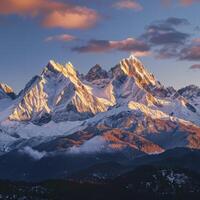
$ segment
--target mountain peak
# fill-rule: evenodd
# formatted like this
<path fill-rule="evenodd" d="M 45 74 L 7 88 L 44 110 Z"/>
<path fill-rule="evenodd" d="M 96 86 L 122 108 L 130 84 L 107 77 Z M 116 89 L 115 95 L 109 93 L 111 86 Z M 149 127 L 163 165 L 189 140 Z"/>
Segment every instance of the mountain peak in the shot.
<path fill-rule="evenodd" d="M 133 77 L 138 84 L 141 85 L 149 85 L 154 86 L 158 84 L 158 83 L 154 76 L 149 72 L 148 71 L 144 66 L 140 60 L 132 54 L 129 57 L 122 60 L 120 62 L 118 66 L 119 67 L 120 67 L 124 74 L 128 76 L 129 77 Z"/>
<path fill-rule="evenodd" d="M 62 72 L 64 67 L 60 64 L 55 62 L 54 60 L 50 60 L 44 70 L 44 72 L 49 71 L 49 70 L 53 72 Z"/>
<path fill-rule="evenodd" d="M 85 78 L 87 81 L 93 81 L 95 80 L 108 78 L 108 72 L 106 70 L 102 69 L 103 68 L 99 65 L 97 64 L 91 68 L 86 75 Z"/>
<path fill-rule="evenodd" d="M 49 74 L 53 73 L 57 73 L 55 74 L 59 73 L 63 74 L 66 77 L 77 76 L 77 73 L 71 62 L 69 62 L 64 65 L 58 63 L 53 60 L 50 60 L 47 65 L 44 69 L 42 73 L 42 75 L 44 75 L 50 77 L 51 75 Z"/>
<path fill-rule="evenodd" d="M 188 86 L 187 86 L 178 90 L 178 93 L 187 99 L 190 100 L 197 97 L 200 97 L 200 88 L 198 86 L 194 85 L 190 85 Z"/>
<path fill-rule="evenodd" d="M 63 71 L 67 70 L 66 71 L 65 75 L 67 72 L 68 76 L 70 75 L 77 76 L 77 72 L 72 63 L 70 62 L 69 62 L 65 64 L 65 70 Z"/>
<path fill-rule="evenodd" d="M 5 93 L 9 94 L 7 93 L 13 93 L 13 89 L 9 86 L 3 83 L 0 83 L 0 89 L 2 89 Z"/>
<path fill-rule="evenodd" d="M 6 84 L 2 83 L 0 83 L 0 98 L 3 97 L 1 98 L 5 97 L 9 97 L 13 99 L 14 99 L 16 95 L 15 94 L 12 88 Z"/>
<path fill-rule="evenodd" d="M 129 57 L 126 59 L 133 60 L 134 60 L 138 62 L 141 62 L 132 52 Z"/>
<path fill-rule="evenodd" d="M 180 95 L 172 88 L 164 88 L 145 68 L 143 64 L 133 54 L 129 57 L 122 60 L 118 65 L 107 72 L 97 65 L 91 68 L 85 77 L 81 78 L 78 73 L 70 62 L 62 65 L 51 60 L 45 68 L 41 76 L 36 76 L 29 81 L 25 88 L 15 101 L 12 101 L 8 98 L 3 99 L 0 103 L 0 129 L 7 135 L 12 138 L 5 144 L 3 140 L 0 144 L 0 150 L 5 149 L 9 151 L 27 146 L 43 149 L 46 152 L 69 151 L 73 148 L 78 148 L 97 136 L 103 137 L 103 148 L 114 150 L 125 150 L 122 152 L 129 152 L 129 149 L 138 152 L 138 150 L 145 153 L 160 152 L 168 148 L 183 146 L 198 148 L 200 149 L 199 138 L 200 129 L 199 124 L 200 107 L 199 103 L 200 97 L 196 97 L 187 100 Z M 1 87 L 7 92 L 11 92 L 11 89 L 2 84 Z M 92 142 L 91 150 L 98 143 Z M 0 89 L 0 95 L 2 91 L 3 97 L 7 95 Z"/>

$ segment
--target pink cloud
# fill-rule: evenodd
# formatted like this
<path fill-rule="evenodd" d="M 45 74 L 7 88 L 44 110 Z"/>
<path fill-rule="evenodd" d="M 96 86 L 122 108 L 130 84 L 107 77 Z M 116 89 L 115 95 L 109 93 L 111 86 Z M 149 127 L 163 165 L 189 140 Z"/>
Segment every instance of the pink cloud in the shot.
<path fill-rule="evenodd" d="M 48 0 L 44 1 L 40 0 L 1 0 L 0 3 L 0 13 L 6 15 L 12 14 L 27 15 L 37 15 L 41 12 L 45 10 L 47 10 L 46 11 L 51 9 L 54 7 L 55 9 L 55 5 L 59 5 L 58 4 Z M 60 3 L 59 4 L 60 6 Z"/>
<path fill-rule="evenodd" d="M 114 4 L 114 7 L 121 9 L 130 9 L 137 10 L 139 11 L 143 9 L 143 8 L 139 3 L 134 0 L 121 0 Z"/>
<path fill-rule="evenodd" d="M 189 68 L 192 70 L 199 70 L 200 68 L 200 64 L 194 64 Z"/>
<path fill-rule="evenodd" d="M 190 5 L 193 3 L 198 2 L 200 2 L 199 0 L 180 0 L 180 3 L 185 6 Z"/>
<path fill-rule="evenodd" d="M 60 2 L 56 0 L 0 0 L 0 14 L 7 15 L 13 14 L 20 15 L 31 16 L 35 16 L 33 17 L 39 16 L 41 20 L 43 25 L 46 27 L 54 28 L 55 27 L 67 29 L 80 29 L 89 28 L 95 25 L 99 18 L 99 17 L 98 13 L 94 10 L 83 6 L 78 6 L 73 4 L 65 3 Z"/>
<path fill-rule="evenodd" d="M 152 52 L 148 51 L 139 52 L 141 51 L 139 51 L 132 52 L 133 55 L 137 57 L 142 57 L 149 56 L 152 54 L 150 53 Z"/>
<path fill-rule="evenodd" d="M 92 27 L 97 22 L 99 17 L 95 11 L 84 7 L 75 7 L 72 9 L 56 10 L 49 13 L 44 17 L 43 22 L 42 22 L 45 27 L 50 27 L 50 28 L 54 27 L 70 29 L 84 29 Z"/>
<path fill-rule="evenodd" d="M 55 41 L 65 41 L 63 42 L 71 41 L 76 39 L 76 37 L 68 34 L 62 34 L 60 35 L 50 36 L 45 39 L 46 42 Z"/>
<path fill-rule="evenodd" d="M 193 4 L 193 3 L 197 3 L 200 2 L 200 0 L 178 0 L 178 3 L 183 6 L 189 6 Z M 163 4 L 166 6 L 170 6 L 173 2 L 173 0 L 162 0 Z"/>
<path fill-rule="evenodd" d="M 145 42 L 138 40 L 134 38 L 126 38 L 128 39 L 120 40 L 114 40 L 116 41 L 110 40 L 90 40 L 86 45 L 73 48 L 73 50 L 78 52 L 81 53 L 101 53 L 115 51 L 120 51 L 131 52 L 140 57 L 142 56 L 146 56 L 150 54 L 150 48 Z"/>
<path fill-rule="evenodd" d="M 194 40 L 193 38 L 193 43 L 200 43 L 200 38 L 195 38 Z"/>
<path fill-rule="evenodd" d="M 183 48 L 180 53 L 180 59 L 183 60 L 191 60 L 189 61 L 198 60 L 199 62 L 200 58 L 200 43 L 196 42 L 194 43 L 193 41 L 191 44 Z"/>

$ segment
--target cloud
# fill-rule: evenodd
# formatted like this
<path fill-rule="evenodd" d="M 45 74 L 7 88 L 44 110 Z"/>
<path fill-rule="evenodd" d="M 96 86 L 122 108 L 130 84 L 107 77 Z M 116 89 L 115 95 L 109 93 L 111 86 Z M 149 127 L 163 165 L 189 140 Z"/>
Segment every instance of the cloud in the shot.
<path fill-rule="evenodd" d="M 151 54 L 151 52 L 149 51 L 144 51 L 142 52 L 138 51 L 134 51 L 130 53 L 135 55 L 133 56 L 139 57 L 143 57 L 152 55 Z"/>
<path fill-rule="evenodd" d="M 67 29 L 85 29 L 94 26 L 99 19 L 100 18 L 98 14 L 95 10 L 88 8 L 84 6 L 79 6 L 72 4 L 55 0 L 2 0 L 0 2 L 0 14 L 5 15 L 9 15 L 13 14 L 26 16 L 30 16 L 39 17 L 42 23 L 46 27 L 53 28 L 55 27 Z"/>
<path fill-rule="evenodd" d="M 141 39 L 145 41 L 154 51 L 157 58 L 163 59 L 177 57 L 180 51 L 189 40 L 190 36 L 190 34 L 182 32 L 177 29 L 179 26 L 183 26 L 190 25 L 189 21 L 187 19 L 181 18 L 170 17 L 165 20 L 162 20 L 154 22 L 148 26 L 147 27 L 145 33 L 141 35 Z"/>
<path fill-rule="evenodd" d="M 199 43 L 200 45 L 200 38 L 194 38 L 192 41 L 194 44 Z"/>
<path fill-rule="evenodd" d="M 76 51 L 80 53 L 100 53 L 112 51 L 121 51 L 132 52 L 139 55 L 146 55 L 149 53 L 150 47 L 144 42 L 140 40 L 138 40 L 134 38 L 128 38 L 124 40 L 115 41 L 105 40 L 91 40 L 84 46 L 76 47 L 71 50 Z"/>
<path fill-rule="evenodd" d="M 114 8 L 115 7 L 119 9 L 130 9 L 134 10 L 139 11 L 143 10 L 143 8 L 138 2 L 131 0 L 121 0 L 114 4 Z"/>
<path fill-rule="evenodd" d="M 178 0 L 178 4 L 182 6 L 189 6 L 193 4 L 194 3 L 199 3 L 200 1 L 200 0 Z M 176 1 L 173 0 L 162 0 L 162 2 L 165 6 L 169 6 L 174 2 Z"/>
<path fill-rule="evenodd" d="M 190 23 L 187 19 L 183 18 L 169 17 L 171 18 L 167 18 L 166 20 L 160 22 L 163 23 L 168 24 L 170 27 L 170 25 L 173 26 L 188 25 L 190 25 Z"/>
<path fill-rule="evenodd" d="M 66 4 L 52 0 L 10 0 L 1 0 L 0 3 L 0 14 L 7 15 L 13 14 L 29 16 L 34 16 L 46 14 L 46 13 L 51 12 L 54 10 L 59 10 L 68 8 L 73 7 L 69 4 Z"/>
<path fill-rule="evenodd" d="M 195 31 L 199 32 L 200 30 L 200 26 L 196 26 L 194 29 L 194 31 Z"/>
<path fill-rule="evenodd" d="M 193 4 L 193 3 L 197 3 L 200 2 L 200 0 L 180 0 L 181 5 L 187 6 Z"/>
<path fill-rule="evenodd" d="M 64 41 L 65 42 L 74 40 L 77 38 L 75 36 L 67 34 L 62 34 L 60 35 L 50 36 L 45 39 L 46 42 L 55 41 Z"/>
<path fill-rule="evenodd" d="M 42 23 L 45 27 L 49 27 L 51 28 L 55 27 L 69 29 L 84 29 L 92 27 L 97 21 L 98 20 L 98 16 L 96 12 L 93 10 L 86 8 L 78 7 L 76 7 L 72 9 L 60 10 L 56 10 L 49 13 L 45 16 Z"/>
<path fill-rule="evenodd" d="M 98 136 L 97 136 L 93 138 L 88 141 L 87 141 L 82 145 L 78 147 L 74 146 L 69 149 L 68 153 L 73 154 L 78 154 L 83 153 L 88 154 L 95 153 L 103 151 L 106 151 L 106 146 L 107 142 L 102 138 L 104 137 Z"/>
<path fill-rule="evenodd" d="M 187 60 L 191 61 L 196 60 L 200 60 L 200 44 L 191 44 L 183 48 L 180 52 L 180 60 Z"/>
<path fill-rule="evenodd" d="M 190 69 L 193 70 L 200 70 L 200 64 L 195 64 L 191 66 Z"/>
<path fill-rule="evenodd" d="M 45 156 L 46 156 L 46 152 L 43 151 L 41 152 L 38 151 L 33 149 L 32 148 L 27 146 L 28 147 L 25 147 L 21 150 L 18 152 L 29 155 L 31 157 L 36 160 L 39 160 Z"/>
<path fill-rule="evenodd" d="M 185 19 L 179 18 L 168 18 L 168 19 L 160 21 L 155 22 L 149 25 L 146 29 L 146 31 L 142 36 L 146 41 L 153 45 L 157 45 L 176 44 L 184 44 L 187 39 L 188 39 L 190 35 L 177 30 L 174 26 L 187 25 L 190 23 Z"/>
<path fill-rule="evenodd" d="M 162 45 L 161 48 L 156 49 L 155 52 L 157 53 L 156 57 L 159 58 L 163 59 L 164 58 L 176 58 L 179 60 L 197 61 L 199 61 L 200 59 L 200 38 L 196 38 L 192 40 L 187 42 L 188 43 L 178 44 L 180 45 L 174 44 L 166 45 Z"/>
<path fill-rule="evenodd" d="M 0 3 L 0 13 L 3 14 L 7 15 L 10 14 L 29 15 L 37 14 L 42 8 L 43 10 L 45 4 L 41 1 L 43 0 L 28 0 L 30 1 L 24 0 L 1 0 Z"/>
<path fill-rule="evenodd" d="M 177 57 L 179 54 L 180 48 L 176 46 L 178 45 L 165 45 L 167 46 L 163 46 L 160 48 L 155 50 L 156 56 L 156 58 L 161 59 L 173 58 L 177 58 Z"/>
<path fill-rule="evenodd" d="M 151 27 L 148 32 L 143 36 L 147 38 L 147 40 L 153 45 L 157 45 L 174 44 L 184 44 L 186 40 L 187 40 L 190 35 L 176 30 L 169 30 L 165 31 L 157 28 L 158 27 Z"/>
<path fill-rule="evenodd" d="M 200 60 L 200 38 L 194 38 L 190 43 L 184 46 L 181 50 L 179 54 L 179 59 L 182 60 L 186 60 L 193 61 Z"/>
<path fill-rule="evenodd" d="M 170 45 L 162 45 L 161 48 L 156 49 L 155 51 L 157 55 L 155 56 L 158 58 L 164 59 L 165 58 L 175 58 L 179 60 L 195 61 L 199 61 L 200 59 L 200 38 L 196 38 L 188 42 L 181 45 L 172 44 Z"/>

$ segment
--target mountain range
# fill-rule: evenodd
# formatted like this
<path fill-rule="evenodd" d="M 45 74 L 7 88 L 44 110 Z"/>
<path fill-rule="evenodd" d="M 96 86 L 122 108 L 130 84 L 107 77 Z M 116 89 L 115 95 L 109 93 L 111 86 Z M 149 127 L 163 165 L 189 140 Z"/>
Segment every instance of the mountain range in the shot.
<path fill-rule="evenodd" d="M 90 69 L 86 75 L 79 74 L 70 62 L 64 65 L 51 60 L 38 76 L 34 76 L 17 95 L 7 84 L 0 84 L 0 178 L 23 180 L 39 180 L 72 176 L 87 168 L 107 162 L 112 162 L 122 165 L 129 165 L 136 159 L 150 155 L 162 154 L 166 151 L 177 148 L 200 149 L 200 88 L 193 85 L 177 90 L 172 87 L 165 87 L 147 70 L 139 59 L 132 55 L 122 60 L 115 66 L 107 71 L 96 65 Z M 44 177 L 37 177 L 36 170 L 44 171 L 49 169 L 51 173 L 47 173 Z"/>

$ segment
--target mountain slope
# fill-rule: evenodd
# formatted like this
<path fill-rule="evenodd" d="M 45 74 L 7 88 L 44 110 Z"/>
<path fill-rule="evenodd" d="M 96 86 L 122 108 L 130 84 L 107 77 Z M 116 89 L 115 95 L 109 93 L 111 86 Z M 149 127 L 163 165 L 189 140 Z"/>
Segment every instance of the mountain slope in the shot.
<path fill-rule="evenodd" d="M 178 93 L 182 96 L 186 98 L 190 103 L 199 109 L 200 109 L 200 88 L 198 86 L 192 85 L 188 85 L 190 86 L 187 86 L 183 88 L 178 90 Z"/>
<path fill-rule="evenodd" d="M 12 88 L 9 86 L 3 83 L 0 83 L 0 99 L 7 98 L 9 98 L 14 99 L 16 95 L 15 94 Z"/>
<path fill-rule="evenodd" d="M 16 97 L 16 96 L 12 88 L 9 86 L 3 83 L 0 83 L 0 112 L 2 111 L 11 105 L 13 101 Z"/>
<path fill-rule="evenodd" d="M 60 121 L 67 121 L 65 120 L 73 121 L 87 118 L 93 115 L 98 112 L 103 112 L 107 110 L 109 103 L 103 101 L 99 98 L 94 96 L 90 91 L 90 88 L 82 83 L 73 67 L 69 62 L 65 67 L 53 61 L 50 61 L 46 68 L 42 72 L 41 76 L 35 78 L 35 80 L 23 91 L 19 97 L 19 101 L 16 105 L 12 113 L 9 117 L 10 120 L 15 121 L 28 121 L 30 120 L 37 124 L 41 124 L 49 122 L 52 119 L 57 122 Z"/>
<path fill-rule="evenodd" d="M 143 156 L 149 154 L 159 154 L 167 150 L 179 147 L 184 147 L 192 149 L 200 149 L 200 111 L 198 107 L 184 92 L 178 91 L 172 88 L 166 88 L 157 81 L 153 75 L 146 70 L 142 62 L 133 56 L 124 59 L 108 71 L 103 70 L 100 66 L 96 65 L 85 75 L 79 75 L 70 62 L 64 66 L 51 60 L 47 65 L 39 76 L 34 76 L 14 100 L 10 99 L 11 103 L 0 111 L 0 154 L 5 160 L 8 158 L 12 160 L 16 154 L 25 155 L 36 163 L 44 159 L 50 160 L 54 155 L 56 160 L 64 160 L 66 156 L 92 156 L 92 160 L 86 159 L 83 166 L 88 167 L 96 163 L 96 155 L 101 155 L 101 160 L 107 157 L 109 162 L 129 162 L 137 157 Z M 195 101 L 199 102 L 197 96 L 195 93 Z M 19 162 L 20 167 L 24 165 Z"/>
<path fill-rule="evenodd" d="M 114 108 L 114 106 L 120 106 L 131 102 L 135 102 L 143 104 L 151 109 L 159 110 L 169 115 L 173 115 L 179 118 L 191 121 L 196 124 L 200 124 L 199 115 L 199 111 L 183 97 L 176 92 L 165 88 L 157 81 L 154 76 L 147 71 L 139 60 L 132 55 L 128 58 L 123 60 L 108 72 L 102 69 L 98 66 L 93 67 L 83 79 L 78 74 L 70 63 L 65 66 L 59 64 L 52 61 L 49 62 L 47 66 L 43 71 L 41 75 L 36 77 L 31 80 L 20 94 L 12 112 L 8 117 L 11 121 L 31 121 L 40 125 L 48 122 L 52 120 L 56 122 L 65 121 L 71 121 L 84 120 L 91 117 L 100 112 L 105 112 L 110 108 Z"/>

